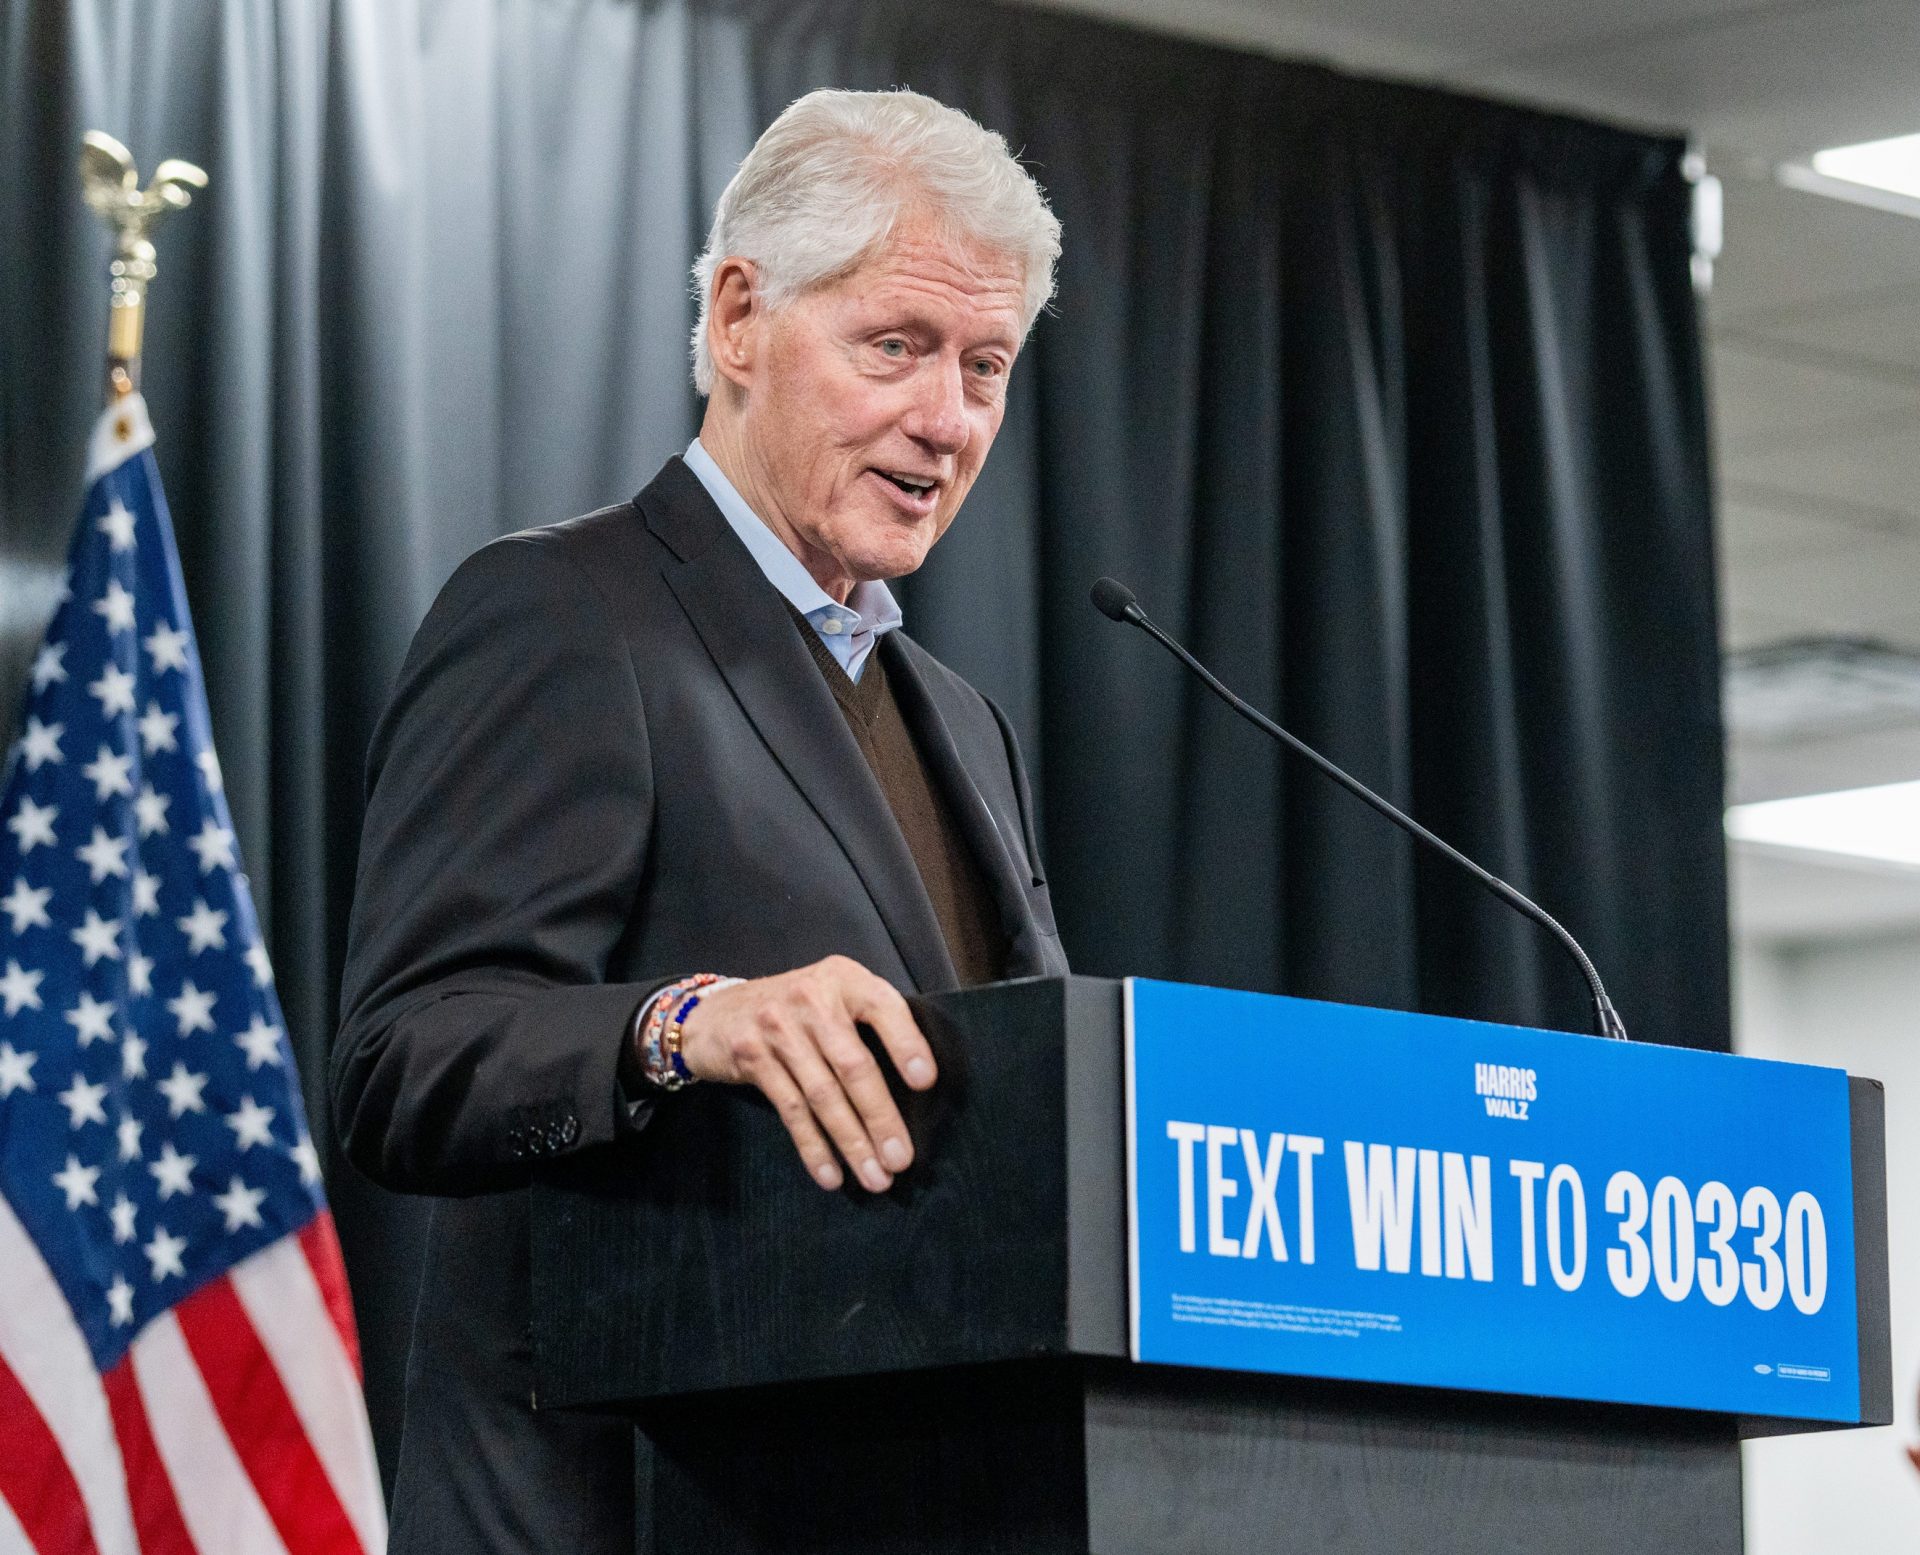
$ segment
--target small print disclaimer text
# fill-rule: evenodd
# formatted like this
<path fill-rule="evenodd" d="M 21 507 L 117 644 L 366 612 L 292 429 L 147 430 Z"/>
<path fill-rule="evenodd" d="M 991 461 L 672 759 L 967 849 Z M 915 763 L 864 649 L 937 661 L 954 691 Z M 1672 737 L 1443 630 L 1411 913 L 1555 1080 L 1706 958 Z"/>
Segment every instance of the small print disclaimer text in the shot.
<path fill-rule="evenodd" d="M 1173 1293 L 1170 1298 L 1172 1320 L 1183 1323 L 1342 1338 L 1358 1338 L 1363 1332 L 1400 1333 L 1403 1327 L 1397 1314 Z"/>

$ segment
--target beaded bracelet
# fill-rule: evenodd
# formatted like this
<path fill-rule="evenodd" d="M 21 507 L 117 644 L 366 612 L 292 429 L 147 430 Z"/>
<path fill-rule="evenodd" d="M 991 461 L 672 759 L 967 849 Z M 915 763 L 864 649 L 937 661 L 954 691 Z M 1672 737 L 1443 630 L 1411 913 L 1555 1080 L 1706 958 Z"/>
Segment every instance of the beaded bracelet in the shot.
<path fill-rule="evenodd" d="M 717 974 L 703 973 L 677 981 L 658 991 L 649 1003 L 642 1023 L 639 1046 L 643 1073 L 648 1082 L 660 1089 L 676 1090 L 691 1082 L 689 1078 L 680 1078 L 667 1056 L 665 1046 L 667 1020 L 681 999 L 695 989 L 707 986 L 719 980 Z"/>
<path fill-rule="evenodd" d="M 677 1090 L 694 1082 L 696 1078 L 687 1067 L 680 1053 L 685 1018 L 698 1003 L 702 994 L 738 983 L 741 979 L 702 972 L 679 980 L 658 991 L 651 999 L 642 1018 L 638 1044 L 643 1075 L 649 1083 L 663 1090 Z"/>
<path fill-rule="evenodd" d="M 663 1032 L 662 1049 L 675 1081 L 680 1085 L 691 1084 L 696 1078 L 686 1066 L 681 1051 L 684 1034 L 684 1023 L 695 1007 L 701 1002 L 702 993 L 690 992 L 681 997 Z M 710 992 L 726 986 L 739 979 L 722 979 L 708 986 Z"/>

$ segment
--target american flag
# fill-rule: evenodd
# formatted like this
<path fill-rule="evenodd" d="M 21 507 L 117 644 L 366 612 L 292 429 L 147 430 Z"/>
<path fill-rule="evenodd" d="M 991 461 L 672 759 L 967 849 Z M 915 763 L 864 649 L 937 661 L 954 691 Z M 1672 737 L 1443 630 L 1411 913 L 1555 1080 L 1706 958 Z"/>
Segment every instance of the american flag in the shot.
<path fill-rule="evenodd" d="M 118 1555 L 371 1555 L 385 1546 L 384 1510 L 360 1388 L 357 1343 L 341 1260 L 212 743 L 204 688 L 146 410 L 137 395 L 109 407 L 90 443 L 87 489 L 61 602 L 31 670 L 21 729 L 0 792 L 0 1401 L 0 1551 Z"/>

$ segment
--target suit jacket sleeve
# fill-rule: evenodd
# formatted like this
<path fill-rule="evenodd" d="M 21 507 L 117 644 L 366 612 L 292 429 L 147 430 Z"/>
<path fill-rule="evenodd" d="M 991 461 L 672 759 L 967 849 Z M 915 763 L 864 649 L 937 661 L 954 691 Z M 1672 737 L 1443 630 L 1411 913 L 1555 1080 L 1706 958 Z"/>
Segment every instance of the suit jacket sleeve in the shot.
<path fill-rule="evenodd" d="M 615 1076 L 626 1022 L 656 984 L 602 982 L 646 865 L 653 804 L 650 743 L 628 646 L 596 584 L 572 564 L 553 535 L 528 533 L 490 544 L 456 571 L 417 633 L 369 752 L 369 792 L 342 993 L 343 1019 L 329 1066 L 335 1121 L 349 1159 L 381 1184 L 404 1191 L 463 1194 L 519 1185 L 535 1161 L 602 1144 L 631 1124 Z"/>

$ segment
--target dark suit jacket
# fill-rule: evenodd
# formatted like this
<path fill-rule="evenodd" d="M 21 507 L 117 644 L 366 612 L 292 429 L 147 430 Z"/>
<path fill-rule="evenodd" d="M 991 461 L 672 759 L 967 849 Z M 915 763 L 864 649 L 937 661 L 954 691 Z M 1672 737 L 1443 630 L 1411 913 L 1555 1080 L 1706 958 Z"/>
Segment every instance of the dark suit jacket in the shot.
<path fill-rule="evenodd" d="M 350 1160 L 388 1188 L 444 1196 L 435 1204 L 412 1342 L 393 1551 L 624 1551 L 633 1548 L 632 1438 L 623 1426 L 531 1408 L 526 1184 L 540 1160 L 593 1151 L 621 1171 L 622 1137 L 640 1125 L 620 1097 L 615 1071 L 626 1022 L 645 995 L 671 976 L 707 969 L 751 978 L 845 953 L 908 992 L 953 986 L 954 970 L 908 848 L 784 603 L 684 464 L 673 459 L 633 503 L 490 543 L 455 572 L 417 633 L 369 754 L 370 790 L 331 1081 L 336 1123 Z M 900 632 L 880 646 L 898 702 L 990 885 L 1007 939 L 1009 976 L 1065 972 L 1035 843 L 1031 800 L 1012 731 L 996 707 Z"/>

